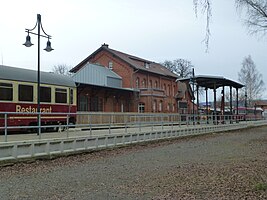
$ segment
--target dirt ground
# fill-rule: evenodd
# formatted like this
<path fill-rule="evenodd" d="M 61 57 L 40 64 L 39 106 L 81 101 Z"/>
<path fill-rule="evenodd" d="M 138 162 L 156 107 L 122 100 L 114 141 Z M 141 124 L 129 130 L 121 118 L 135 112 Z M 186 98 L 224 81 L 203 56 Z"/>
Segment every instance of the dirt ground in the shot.
<path fill-rule="evenodd" d="M 232 132 L 211 134 L 202 136 L 142 144 L 72 156 L 59 158 L 52 160 L 37 161 L 32 163 L 23 163 L 0 168 L 0 200 L 13 199 L 78 199 L 151 199 L 249 199 L 267 199 L 267 126 Z"/>

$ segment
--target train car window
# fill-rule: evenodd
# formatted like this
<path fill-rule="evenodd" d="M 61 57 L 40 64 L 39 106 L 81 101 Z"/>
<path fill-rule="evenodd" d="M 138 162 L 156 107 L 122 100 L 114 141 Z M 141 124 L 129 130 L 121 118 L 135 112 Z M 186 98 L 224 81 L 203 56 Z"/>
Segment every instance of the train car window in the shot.
<path fill-rule="evenodd" d="M 67 103 L 67 89 L 57 88 L 55 90 L 55 103 Z"/>
<path fill-rule="evenodd" d="M 13 99 L 13 85 L 8 83 L 0 83 L 0 100 L 7 101 L 12 101 Z"/>
<path fill-rule="evenodd" d="M 41 91 L 40 94 L 40 100 L 41 102 L 45 102 L 50 103 L 51 101 L 51 88 L 49 87 L 41 87 L 40 90 Z"/>
<path fill-rule="evenodd" d="M 31 85 L 19 85 L 19 101 L 27 101 L 32 102 L 33 100 L 33 86 Z"/>

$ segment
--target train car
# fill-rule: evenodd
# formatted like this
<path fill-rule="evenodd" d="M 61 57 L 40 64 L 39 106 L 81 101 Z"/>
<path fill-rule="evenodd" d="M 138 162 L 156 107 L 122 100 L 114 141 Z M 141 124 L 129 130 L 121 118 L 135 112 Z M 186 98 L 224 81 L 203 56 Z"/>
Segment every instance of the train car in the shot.
<path fill-rule="evenodd" d="M 263 114 L 262 116 L 263 110 L 261 108 L 253 107 L 255 108 L 247 107 L 238 107 L 238 116 L 240 119 L 241 120 L 254 120 L 263 119 Z M 237 114 L 237 111 L 235 107 L 234 109 L 234 113 Z"/>
<path fill-rule="evenodd" d="M 7 120 L 7 126 L 10 127 L 36 126 L 37 124 L 37 92 L 38 88 L 37 77 L 37 71 L 0 65 L 0 126 L 2 130 L 5 125 L 5 120 Z M 41 124 L 43 126 L 47 125 L 54 126 L 52 125 L 66 124 L 68 119 L 69 124 L 75 124 L 76 119 L 75 115 L 67 116 L 69 115 L 61 115 L 58 113 L 76 113 L 77 109 L 76 102 L 76 86 L 71 77 L 61 75 L 47 72 L 40 72 L 40 102 Z"/>

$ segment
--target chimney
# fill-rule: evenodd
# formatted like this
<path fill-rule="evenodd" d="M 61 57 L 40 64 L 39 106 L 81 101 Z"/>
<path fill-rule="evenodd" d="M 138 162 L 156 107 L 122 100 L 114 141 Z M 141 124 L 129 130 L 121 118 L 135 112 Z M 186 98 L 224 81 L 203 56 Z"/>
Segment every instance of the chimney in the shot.
<path fill-rule="evenodd" d="M 108 48 L 109 46 L 109 45 L 105 43 L 101 45 L 103 46 L 101 47 L 105 47 Z"/>

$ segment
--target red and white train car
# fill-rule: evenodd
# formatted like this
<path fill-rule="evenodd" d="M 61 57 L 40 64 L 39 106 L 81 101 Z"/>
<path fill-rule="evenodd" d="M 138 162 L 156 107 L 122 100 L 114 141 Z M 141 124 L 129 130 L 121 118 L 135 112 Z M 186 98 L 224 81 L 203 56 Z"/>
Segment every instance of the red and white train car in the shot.
<path fill-rule="evenodd" d="M 26 69 L 17 68 L 0 65 L 0 131 L 3 131 L 3 127 L 5 127 L 5 120 L 7 120 L 7 126 L 10 127 L 36 126 L 37 124 L 37 91 L 38 87 L 37 80 L 37 71 Z M 47 72 L 40 72 L 40 101 L 41 125 L 50 125 L 67 124 L 67 118 L 69 118 L 69 124 L 75 124 L 76 119 L 75 115 L 68 116 L 59 114 L 60 113 L 76 113 L 77 109 L 76 102 L 76 87 L 75 83 L 70 77 Z"/>
<path fill-rule="evenodd" d="M 235 107 L 234 109 L 234 113 L 235 113 L 240 120 L 258 120 L 263 119 L 263 114 L 262 116 L 263 110 L 261 108 L 253 107 L 255 108 L 247 107 L 238 107 L 238 115 L 237 115 L 237 111 Z"/>

